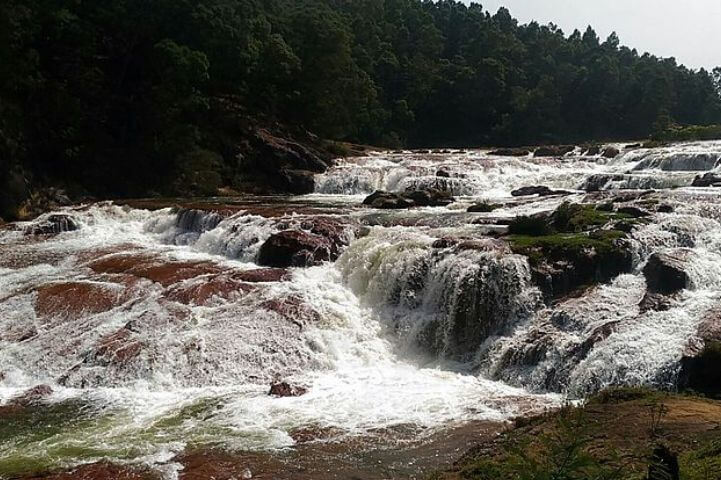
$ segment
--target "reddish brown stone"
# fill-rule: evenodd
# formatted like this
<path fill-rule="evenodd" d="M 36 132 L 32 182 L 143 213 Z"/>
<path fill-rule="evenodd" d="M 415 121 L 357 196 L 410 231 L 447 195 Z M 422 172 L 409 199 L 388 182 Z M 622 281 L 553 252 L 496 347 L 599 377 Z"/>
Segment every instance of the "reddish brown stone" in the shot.
<path fill-rule="evenodd" d="M 54 393 L 50 386 L 42 384 L 29 389 L 20 395 L 12 399 L 10 403 L 17 406 L 27 406 L 41 402 L 49 397 Z"/>
<path fill-rule="evenodd" d="M 288 270 L 279 268 L 260 268 L 262 269 L 251 270 L 238 273 L 233 275 L 234 278 L 250 283 L 271 282 L 279 282 L 289 280 L 291 276 L 290 272 Z"/>
<path fill-rule="evenodd" d="M 291 385 L 286 382 L 279 382 L 271 385 L 269 395 L 279 397 L 296 397 L 301 396 L 307 393 L 307 388 L 301 386 Z"/>
<path fill-rule="evenodd" d="M 233 299 L 258 288 L 257 286 L 241 281 L 224 274 L 199 282 L 188 284 L 182 284 L 172 287 L 166 294 L 166 299 L 189 305 L 206 305 L 214 298 L 219 298 L 227 300 Z"/>
<path fill-rule="evenodd" d="M 282 316 L 302 328 L 305 323 L 312 322 L 317 322 L 320 318 L 320 313 L 307 304 L 301 297 L 295 296 L 290 296 L 284 298 L 268 300 L 260 305 L 264 309 L 272 311 Z"/>
<path fill-rule="evenodd" d="M 128 328 L 124 327 L 112 334 L 101 338 L 96 347 L 95 354 L 97 358 L 101 358 L 110 363 L 126 363 L 139 355 L 142 350 L 143 344 L 139 341 L 134 339 L 134 334 Z"/>
<path fill-rule="evenodd" d="M 190 262 L 166 261 L 145 255 L 119 254 L 99 259 L 90 263 L 90 268 L 97 273 L 108 273 L 117 274 L 121 273 L 130 274 L 147 279 L 167 287 L 178 282 L 203 275 L 221 273 L 222 269 L 212 262 Z"/>
<path fill-rule="evenodd" d="M 98 463 L 84 465 L 62 472 L 40 474 L 27 477 L 23 477 L 23 480 L 159 480 L 162 476 L 150 472 L 144 469 L 118 465 L 107 462 L 100 462 Z"/>
<path fill-rule="evenodd" d="M 239 454 L 234 455 L 222 452 L 206 451 L 194 453 L 187 453 L 173 459 L 183 465 L 183 469 L 179 472 L 179 480 L 244 480 L 252 478 L 269 478 L 267 477 L 256 477 L 249 468 L 252 466 L 254 470 L 263 463 L 261 459 Z"/>
<path fill-rule="evenodd" d="M 42 318 L 52 318 L 75 319 L 80 318 L 85 314 L 95 314 L 110 310 L 124 303 L 122 292 L 105 285 L 99 283 L 76 281 L 78 282 L 69 282 L 48 284 L 38 288 L 35 306 L 36 313 Z"/>

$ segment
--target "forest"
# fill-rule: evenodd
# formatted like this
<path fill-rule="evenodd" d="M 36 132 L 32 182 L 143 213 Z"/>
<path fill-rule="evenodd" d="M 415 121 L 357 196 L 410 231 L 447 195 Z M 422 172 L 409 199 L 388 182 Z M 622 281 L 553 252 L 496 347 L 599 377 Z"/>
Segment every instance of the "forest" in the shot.
<path fill-rule="evenodd" d="M 602 40 L 590 26 L 584 31 L 564 32 L 554 25 L 519 24 L 504 7 L 493 14 L 478 4 L 468 6 L 453 0 L 118 0 L 111 2 L 84 2 L 80 0 L 5 0 L 0 9 L 0 175 L 6 177 L 19 168 L 45 183 L 57 178 L 95 195 L 138 195 L 153 190 L 169 193 L 171 182 L 198 163 L 226 178 L 237 165 L 238 152 L 227 145 L 242 145 L 250 124 L 274 129 L 280 125 L 312 133 L 319 138 L 377 145 L 391 148 L 542 144 L 641 138 L 673 127 L 721 124 L 721 67 L 712 71 L 687 69 L 672 58 L 661 58 L 623 46 L 615 33 Z"/>

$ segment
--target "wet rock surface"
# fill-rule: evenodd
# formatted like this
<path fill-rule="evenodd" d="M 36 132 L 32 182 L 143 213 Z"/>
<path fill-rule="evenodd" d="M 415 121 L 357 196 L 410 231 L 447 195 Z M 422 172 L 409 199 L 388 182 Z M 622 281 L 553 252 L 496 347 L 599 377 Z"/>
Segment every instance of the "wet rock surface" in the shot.
<path fill-rule="evenodd" d="M 383 209 L 403 209 L 415 207 L 435 207 L 451 205 L 455 200 L 448 192 L 436 189 L 426 189 L 424 190 L 413 190 L 402 193 L 397 193 L 377 191 L 364 199 L 363 204 L 374 208 Z"/>
<path fill-rule="evenodd" d="M 286 382 L 271 384 L 269 394 L 270 396 L 281 397 L 298 397 L 303 395 L 307 393 L 308 389 L 304 387 L 296 385 L 292 385 Z"/>
<path fill-rule="evenodd" d="M 676 250 L 653 254 L 649 259 L 643 271 L 650 292 L 668 295 L 689 287 L 690 283 L 690 279 L 686 270 L 689 260 L 695 255 L 694 252 L 688 249 L 676 249 Z"/>
<path fill-rule="evenodd" d="M 553 190 L 548 187 L 544 186 L 530 186 L 526 187 L 522 187 L 511 192 L 512 196 L 517 197 L 529 196 L 536 195 L 543 197 L 543 196 L 560 195 L 569 195 L 572 193 L 564 190 Z"/>
<path fill-rule="evenodd" d="M 36 236 L 41 235 L 55 235 L 66 232 L 71 232 L 79 229 L 80 227 L 76 219 L 69 215 L 56 214 L 52 214 L 38 220 L 33 223 L 29 226 L 25 228 L 24 233 L 27 235 L 32 235 Z"/>

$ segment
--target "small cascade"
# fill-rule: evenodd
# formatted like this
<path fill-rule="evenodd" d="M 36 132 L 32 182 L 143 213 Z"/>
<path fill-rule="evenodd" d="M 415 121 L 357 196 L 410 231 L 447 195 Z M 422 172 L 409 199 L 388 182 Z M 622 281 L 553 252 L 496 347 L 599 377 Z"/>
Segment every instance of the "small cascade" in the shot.
<path fill-rule="evenodd" d="M 331 432 L 337 438 L 416 427 L 435 433 L 452 422 L 505 420 L 615 385 L 650 385 L 673 389 L 688 346 L 703 343 L 702 329 L 721 299 L 721 198 L 713 187 L 687 187 L 698 172 L 719 169 L 721 142 L 697 142 L 662 148 L 629 150 L 612 160 L 575 150 L 561 157 L 503 157 L 480 151 L 441 153 L 382 153 L 342 161 L 315 178 L 316 194 L 290 198 L 252 197 L 221 206 L 215 201 L 151 211 L 107 202 L 68 208 L 0 229 L 0 406 L 41 383 L 54 391 L 37 410 L 52 422 L 55 414 L 76 409 L 90 421 L 70 422 L 60 436 L 48 427 L 46 437 L 0 439 L 0 454 L 16 464 L 52 460 L 51 468 L 97 461 L 98 444 L 104 459 L 163 466 L 173 479 L 173 460 L 188 444 L 251 451 L 294 446 L 298 432 Z M 568 240 L 589 259 L 623 230 L 634 259 L 620 276 L 544 298 L 535 282 L 580 267 L 544 249 L 565 248 Z M 604 208 L 588 209 L 589 219 L 608 218 L 612 232 L 548 234 L 544 246 L 506 234 L 512 217 L 549 213 L 565 201 L 593 203 Z M 385 211 L 361 205 L 364 196 L 378 189 L 399 192 L 433 187 L 451 192 L 457 201 L 444 206 Z M 269 397 L 269 385 L 281 380 L 308 392 L 298 398 Z M 512 190 L 530 186 L 579 191 L 547 196 L 511 196 Z M 310 259 L 306 262 L 265 261 L 268 256 Z M 673 288 L 659 288 L 669 274 Z M 489 211 L 468 208 L 483 203 Z"/>
<path fill-rule="evenodd" d="M 479 243 L 465 242 L 446 248 L 442 245 L 434 245 L 434 239 L 405 232 L 401 229 L 381 229 L 354 243 L 337 262 L 346 282 L 360 297 L 362 302 L 379 310 L 393 334 L 410 350 L 418 350 L 456 361 L 471 361 L 488 338 L 508 331 L 517 323 L 527 318 L 539 305 L 540 293 L 530 285 L 530 273 L 525 258 L 510 254 L 500 245 L 490 242 Z"/>

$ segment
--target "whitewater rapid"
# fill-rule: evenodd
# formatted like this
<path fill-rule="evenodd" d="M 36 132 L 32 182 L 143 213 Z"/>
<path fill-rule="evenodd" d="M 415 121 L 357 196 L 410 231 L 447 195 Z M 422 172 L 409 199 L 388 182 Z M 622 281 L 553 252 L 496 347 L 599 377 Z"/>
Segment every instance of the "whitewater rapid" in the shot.
<path fill-rule="evenodd" d="M 431 432 L 468 421 L 500 421 L 560 405 L 568 395 L 576 399 L 610 385 L 673 385 L 683 351 L 696 334 L 701 318 L 721 297 L 721 202 L 713 189 L 687 189 L 695 175 L 719 169 L 721 142 L 704 142 L 659 149 L 630 150 L 613 159 L 583 155 L 579 149 L 561 158 L 503 158 L 476 151 L 441 154 L 380 154 L 342 161 L 317 178 L 315 195 L 266 201 L 284 208 L 261 210 L 264 199 L 235 199 L 232 209 L 215 199 L 204 207 L 143 209 L 106 202 L 63 209 L 81 228 L 45 238 L 25 235 L 32 222 L 0 230 L 0 406 L 41 383 L 54 390 L 41 414 L 49 426 L 44 433 L 15 432 L 0 441 L 0 477 L 5 464 L 72 465 L 106 459 L 153 465 L 174 475 L 174 456 L 190 447 L 217 446 L 237 452 L 294 447 L 299 431 L 333 432 L 330 438 L 347 438 L 410 425 Z M 591 177 L 601 190 L 681 187 L 662 191 L 661 201 L 674 205 L 674 213 L 657 213 L 648 224 L 633 232 L 635 271 L 549 307 L 532 281 L 527 259 L 482 242 L 464 248 L 436 243 L 446 237 L 477 239 L 502 228 L 496 220 L 552 210 L 562 202 L 583 200 Z M 289 270 L 282 279 L 237 280 L 264 270 L 256 263 L 261 246 L 274 232 L 301 228 L 309 218 L 341 218 L 355 226 L 343 233 L 347 245 L 336 262 Z M 694 249 L 690 285 L 665 312 L 640 312 L 638 305 L 646 290 L 641 268 L 651 253 L 679 247 Z M 360 207 L 363 196 L 378 189 L 400 192 L 412 188 L 439 188 L 453 192 L 458 201 L 447 207 L 388 212 Z M 510 190 L 531 184 L 570 190 L 567 197 L 513 198 Z M 306 387 L 309 393 L 292 399 L 268 396 L 269 385 L 279 380 Z M 612 322 L 615 329 L 581 356 L 577 351 L 594 332 Z M 489 214 L 467 214 L 467 207 L 479 201 L 501 201 L 503 207 Z M 206 287 L 212 293 L 197 300 Z"/>

